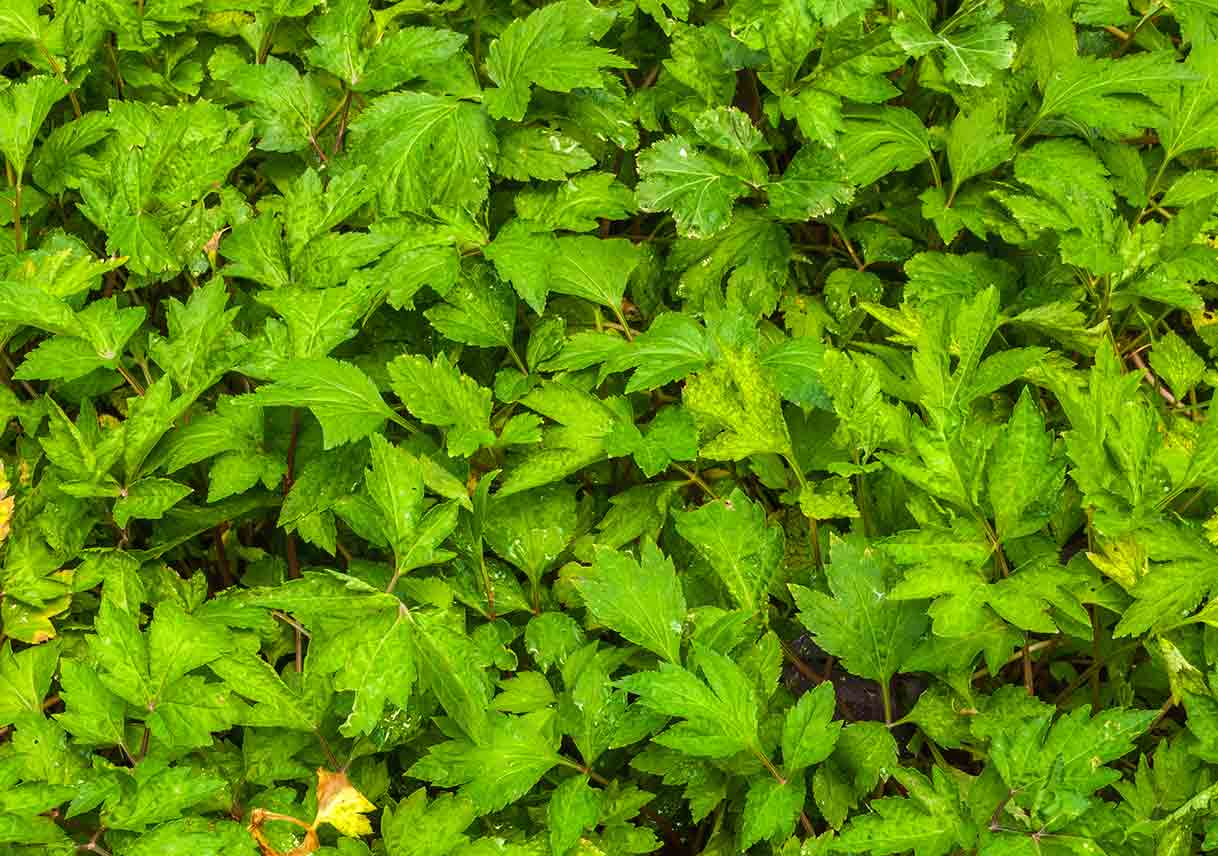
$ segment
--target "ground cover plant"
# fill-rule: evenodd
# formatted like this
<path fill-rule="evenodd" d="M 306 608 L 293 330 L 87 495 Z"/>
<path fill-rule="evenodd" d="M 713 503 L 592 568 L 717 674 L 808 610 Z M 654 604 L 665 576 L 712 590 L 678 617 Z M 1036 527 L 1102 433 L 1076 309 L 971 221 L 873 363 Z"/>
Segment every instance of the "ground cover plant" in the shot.
<path fill-rule="evenodd" d="M 485 0 L 5 0 L 0 5 L 0 356 L 0 853 L 5 856 L 699 854 L 1178 855 L 1218 849 L 1218 420 L 1209 415 L 1217 347 L 1218 9 L 1203 0 L 711 0 L 496 2 Z"/>

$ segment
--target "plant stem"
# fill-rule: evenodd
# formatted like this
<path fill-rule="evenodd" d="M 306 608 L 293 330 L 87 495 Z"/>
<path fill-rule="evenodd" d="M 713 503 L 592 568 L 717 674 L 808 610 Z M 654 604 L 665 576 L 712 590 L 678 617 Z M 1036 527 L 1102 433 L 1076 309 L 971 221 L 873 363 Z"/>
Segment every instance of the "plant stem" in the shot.
<path fill-rule="evenodd" d="M 818 521 L 813 517 L 805 515 L 809 525 L 809 535 L 813 556 L 814 564 L 818 572 L 824 572 L 823 556 L 820 541 Z M 808 483 L 801 469 L 795 460 L 793 454 L 787 454 L 783 457 L 794 472 L 801 491 L 808 487 Z"/>
<path fill-rule="evenodd" d="M 514 347 L 510 342 L 507 346 L 508 353 L 515 364 L 522 374 L 528 375 L 529 372 L 525 364 Z"/>
<path fill-rule="evenodd" d="M 674 462 L 669 466 L 686 476 L 689 482 L 699 487 L 713 500 L 718 500 L 719 498 L 715 492 L 701 477 L 697 472 L 685 467 L 678 463 Z"/>
<path fill-rule="evenodd" d="M 612 309 L 626 337 L 627 341 L 633 341 L 633 333 L 626 320 L 620 306 L 613 306 Z"/>
<path fill-rule="evenodd" d="M 13 186 L 13 217 L 14 239 L 15 248 L 17 253 L 23 252 L 25 248 L 25 243 L 21 219 L 22 205 L 22 185 L 21 178 L 19 175 L 16 182 Z"/>
<path fill-rule="evenodd" d="M 290 492 L 294 483 L 296 449 L 299 435 L 300 413 L 299 409 L 293 409 L 291 431 L 287 455 L 287 465 L 283 483 L 282 492 L 285 498 Z M 301 576 L 294 534 L 288 531 L 286 548 L 289 579 L 297 579 Z M 295 657 L 294 661 L 295 669 L 298 674 L 303 671 L 303 640 L 300 625 L 294 625 Z"/>

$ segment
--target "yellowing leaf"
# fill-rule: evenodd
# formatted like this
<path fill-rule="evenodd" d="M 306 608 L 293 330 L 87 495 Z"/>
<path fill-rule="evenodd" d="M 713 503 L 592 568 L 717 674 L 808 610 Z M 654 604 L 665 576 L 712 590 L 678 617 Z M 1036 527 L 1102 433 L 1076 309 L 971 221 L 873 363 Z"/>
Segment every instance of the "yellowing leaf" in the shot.
<path fill-rule="evenodd" d="M 3 462 L 0 462 L 0 544 L 4 541 L 10 532 L 12 515 L 14 506 L 14 497 L 7 495 L 10 484 L 5 474 Z"/>
<path fill-rule="evenodd" d="M 352 785 L 344 772 L 331 772 L 319 767 L 317 771 L 318 778 L 317 795 L 318 808 L 312 828 L 316 828 L 323 823 L 329 823 L 345 836 L 356 837 L 371 834 L 371 826 L 365 814 L 376 809 L 375 805 L 368 800 Z"/>

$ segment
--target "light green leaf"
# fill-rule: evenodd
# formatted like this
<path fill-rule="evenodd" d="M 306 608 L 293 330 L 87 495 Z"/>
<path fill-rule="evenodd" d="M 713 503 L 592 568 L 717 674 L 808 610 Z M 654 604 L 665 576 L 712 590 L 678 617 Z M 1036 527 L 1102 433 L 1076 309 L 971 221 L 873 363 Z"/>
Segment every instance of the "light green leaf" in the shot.
<path fill-rule="evenodd" d="M 787 710 L 782 732 L 783 771 L 789 776 L 820 762 L 831 755 L 843 723 L 833 720 L 836 703 L 835 692 L 832 682 L 825 681 L 802 695 L 799 700 Z"/>
<path fill-rule="evenodd" d="M 113 505 L 114 523 L 124 528 L 131 519 L 161 519 L 167 511 L 192 492 L 190 487 L 168 479 L 158 478 L 143 478 L 127 487 L 124 493 Z"/>
<path fill-rule="evenodd" d="M 680 663 L 680 646 L 686 610 L 685 598 L 671 560 L 663 555 L 653 542 L 648 540 L 643 543 L 641 564 L 626 554 L 606 548 L 597 549 L 592 571 L 575 582 L 585 604 L 597 622 L 608 626 L 624 638 L 653 652 L 672 663 Z"/>
<path fill-rule="evenodd" d="M 527 187 L 515 196 L 515 205 L 518 216 L 543 230 L 588 232 L 599 228 L 599 219 L 620 220 L 629 217 L 636 209 L 635 193 L 611 173 L 601 172 L 587 172 L 570 178 L 553 188 Z"/>
<path fill-rule="evenodd" d="M 849 179 L 847 166 L 836 151 L 812 145 L 804 145 L 788 164 L 781 180 L 769 184 L 766 189 L 770 202 L 770 212 L 776 219 L 802 222 L 831 214 L 839 205 L 848 205 L 854 197 L 854 188 Z"/>
<path fill-rule="evenodd" d="M 433 327 L 443 335 L 454 341 L 481 347 L 502 347 L 511 345 L 516 318 L 516 301 L 511 289 L 497 278 L 488 266 L 480 265 L 465 270 L 463 275 L 445 296 L 446 302 L 428 309 L 424 314 Z"/>
<path fill-rule="evenodd" d="M 276 370 L 272 384 L 262 387 L 245 399 L 249 404 L 263 407 L 272 406 L 307 407 L 321 423 L 326 449 L 359 440 L 375 431 L 388 419 L 396 421 L 399 417 L 385 403 L 378 389 L 362 370 L 354 365 L 326 357 L 287 362 Z"/>
<path fill-rule="evenodd" d="M 0 650 L 0 724 L 9 725 L 26 713 L 40 713 L 58 662 L 59 644 L 53 642 L 28 648 L 15 654 L 11 651 L 11 643 L 6 640 Z"/>
<path fill-rule="evenodd" d="M 1156 343 L 1150 353 L 1150 363 L 1155 372 L 1165 380 L 1178 401 L 1185 398 L 1204 376 L 1206 371 L 1206 364 L 1178 334 L 1171 330 Z"/>
<path fill-rule="evenodd" d="M 928 132 L 916 114 L 904 108 L 895 107 L 859 108 L 844 113 L 843 130 L 840 151 L 851 181 L 857 185 L 869 185 L 891 172 L 909 169 L 933 157 Z"/>
<path fill-rule="evenodd" d="M 807 796 L 807 789 L 802 775 L 794 775 L 784 782 L 767 777 L 758 777 L 749 787 L 741 820 L 739 846 L 741 852 L 747 851 L 756 842 L 770 839 L 781 840 L 791 835 Z"/>
<path fill-rule="evenodd" d="M 1061 116 L 1117 134 L 1134 135 L 1140 128 L 1156 125 L 1164 114 L 1159 106 L 1178 93 L 1180 84 L 1195 78 L 1195 74 L 1184 64 L 1178 62 L 1174 50 L 1142 52 L 1116 59 L 1079 56 L 1055 72 L 1045 87 L 1041 106 L 1032 127 L 1049 117 Z"/>
<path fill-rule="evenodd" d="M 752 353 L 748 351 L 724 348 L 721 360 L 686 381 L 682 397 L 685 406 L 697 420 L 704 435 L 712 435 L 702 445 L 703 456 L 727 460 L 739 460 L 755 454 L 770 453 L 786 456 L 792 455 L 791 441 L 782 409 L 780 396 Z"/>
<path fill-rule="evenodd" d="M 475 213 L 486 199 L 489 186 L 489 168 L 496 155 L 496 142 L 485 113 L 475 105 L 452 98 L 413 91 L 398 91 L 374 99 L 350 126 L 351 158 L 377 176 L 379 205 L 383 214 L 407 212 L 426 214 L 434 207 L 449 206 Z M 433 156 L 436 151 L 445 153 L 443 157 Z"/>
<path fill-rule="evenodd" d="M 389 364 L 388 369 L 392 388 L 414 416 L 426 423 L 445 428 L 445 444 L 450 456 L 469 457 L 480 448 L 495 443 L 495 436 L 490 427 L 491 391 L 481 386 L 464 374 L 441 353 L 432 363 L 421 355 L 402 355 Z"/>
<path fill-rule="evenodd" d="M 464 833 L 471 825 L 476 817 L 475 807 L 467 798 L 451 794 L 442 794 L 429 801 L 425 788 L 420 787 L 409 796 L 398 803 L 396 809 L 387 806 L 382 813 L 381 832 L 390 856 L 444 856 L 469 841 Z"/>
<path fill-rule="evenodd" d="M 523 181 L 534 179 L 549 181 L 564 181 L 570 173 L 576 173 L 594 166 L 596 162 L 576 141 L 554 130 L 533 126 L 515 129 L 499 139 L 499 158 L 495 168 L 497 173 L 507 178 Z"/>
<path fill-rule="evenodd" d="M 430 747 L 427 754 L 408 770 L 408 774 L 442 787 L 460 787 L 460 793 L 471 801 L 480 813 L 494 812 L 524 796 L 554 766 L 562 760 L 556 751 L 556 741 L 546 734 L 549 714 L 534 714 L 525 717 L 497 716 L 483 742 L 477 745 L 461 740 L 453 740 Z"/>
<path fill-rule="evenodd" d="M 749 187 L 743 180 L 730 172 L 713 157 L 702 152 L 683 136 L 672 136 L 659 141 L 638 155 L 638 171 L 641 180 L 637 187 L 639 207 L 646 211 L 671 211 L 681 234 L 687 237 L 700 238 L 711 236 L 726 227 L 731 220 L 734 201 L 749 192 Z"/>
<path fill-rule="evenodd" d="M 1022 392 L 1005 430 L 996 441 L 988 479 L 990 503 L 994 510 L 997 533 L 1005 540 L 1034 533 L 1047 523 L 1059 504 L 1059 495 L 1064 483 L 1065 464 L 1053 454 L 1052 436 L 1046 433 L 1043 418 L 1027 389 Z"/>
<path fill-rule="evenodd" d="M 737 605 L 751 614 L 761 610 L 768 596 L 769 587 L 779 569 L 784 551 L 784 537 L 782 529 L 768 524 L 764 509 L 737 488 L 728 498 L 715 500 L 693 510 L 674 514 L 677 530 L 711 566 Z"/>
<path fill-rule="evenodd" d="M 951 197 L 955 196 L 961 186 L 968 180 L 991 170 L 1005 162 L 1011 155 L 1014 135 L 1002 133 L 997 102 L 988 101 L 968 113 L 960 112 L 953 121 L 947 134 L 947 155 L 952 174 Z"/>
<path fill-rule="evenodd" d="M 603 792 L 592 789 L 589 785 L 587 777 L 580 775 L 568 779 L 554 789 L 547 807 L 547 817 L 549 829 L 550 852 L 556 856 L 562 856 L 578 843 L 581 836 L 595 826 L 601 811 Z"/>
<path fill-rule="evenodd" d="M 917 602 L 895 601 L 891 598 L 892 570 L 876 551 L 859 543 L 834 539 L 830 550 L 831 560 L 825 570 L 831 595 L 794 584 L 789 585 L 800 611 L 799 619 L 812 633 L 818 645 L 840 659 L 848 672 L 879 681 L 883 687 L 902 666 L 904 660 L 927 628 L 928 621 L 922 605 Z"/>
<path fill-rule="evenodd" d="M 948 81 L 968 86 L 985 87 L 994 77 L 995 73 L 1011 66 L 1016 53 L 1016 44 L 1009 39 L 1012 28 L 1009 23 L 994 20 L 1002 10 L 1001 4 L 975 3 L 962 7 L 936 31 L 931 27 L 935 6 L 914 0 L 904 0 L 898 4 L 898 22 L 892 29 L 893 40 L 912 56 L 921 58 L 932 52 L 942 52 L 944 68 L 943 76 Z"/>
<path fill-rule="evenodd" d="M 618 681 L 619 686 L 639 696 L 639 704 L 664 715 L 682 718 L 683 722 L 669 728 L 656 742 L 698 757 L 724 758 L 741 751 L 756 749 L 758 720 L 757 699 L 752 683 L 737 664 L 723 654 L 695 645 L 696 658 L 706 677 L 705 683 L 692 672 L 672 663 L 662 662 L 656 672 L 636 672 Z"/>
<path fill-rule="evenodd" d="M 68 93 L 69 87 L 57 78 L 47 75 L 28 77 L 0 92 L 0 148 L 13 172 L 14 180 L 20 183 L 37 135 L 51 108 Z M 5 21 L 0 17 L 0 27 L 4 27 Z"/>
<path fill-rule="evenodd" d="M 597 89 L 604 88 L 601 68 L 631 68 L 633 64 L 610 51 L 593 45 L 607 32 L 616 16 L 614 12 L 594 7 L 585 0 L 561 0 L 531 12 L 527 17 L 513 21 L 491 45 L 486 60 L 487 74 L 498 88 L 484 91 L 483 98 L 491 117 L 516 121 L 523 119 L 531 98 L 532 84 L 551 91 L 568 92 L 579 87 Z"/>

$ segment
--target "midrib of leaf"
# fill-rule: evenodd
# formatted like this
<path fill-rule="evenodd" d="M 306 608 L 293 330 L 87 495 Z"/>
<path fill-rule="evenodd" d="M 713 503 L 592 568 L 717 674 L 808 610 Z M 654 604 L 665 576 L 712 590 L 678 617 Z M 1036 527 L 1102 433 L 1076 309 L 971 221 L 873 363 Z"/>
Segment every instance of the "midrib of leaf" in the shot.
<path fill-rule="evenodd" d="M 880 603 L 888 596 L 884 593 L 864 586 L 861 579 L 852 574 L 849 583 L 854 590 L 854 594 L 858 602 L 867 605 L 860 610 L 871 644 L 875 665 L 882 672 L 876 679 L 885 685 L 893 672 L 889 668 L 888 658 L 880 656 L 882 651 L 879 634 L 875 624 L 873 603 Z"/>

